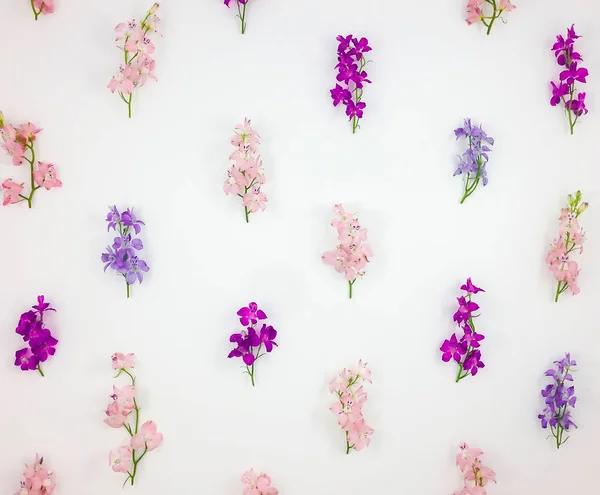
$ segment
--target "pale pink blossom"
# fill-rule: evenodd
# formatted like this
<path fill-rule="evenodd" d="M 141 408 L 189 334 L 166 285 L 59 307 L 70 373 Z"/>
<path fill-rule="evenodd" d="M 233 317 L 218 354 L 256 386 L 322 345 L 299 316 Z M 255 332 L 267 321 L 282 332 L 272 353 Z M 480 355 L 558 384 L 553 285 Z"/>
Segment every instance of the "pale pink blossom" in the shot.
<path fill-rule="evenodd" d="M 471 448 L 465 443 L 459 444 L 459 450 L 456 456 L 456 464 L 460 469 L 463 472 L 473 463 L 475 459 L 483 454 L 483 452 L 481 449 Z"/>
<path fill-rule="evenodd" d="M 512 4 L 510 0 L 499 0 L 493 3 L 486 0 L 468 0 L 466 8 L 467 13 L 466 22 L 470 25 L 479 21 L 481 21 L 487 29 L 487 34 L 490 34 L 494 22 L 498 19 L 504 20 L 502 18 L 502 14 L 513 10 L 516 8 L 514 4 Z"/>
<path fill-rule="evenodd" d="M 139 433 L 133 436 L 130 443 L 131 447 L 136 450 L 146 448 L 149 452 L 159 447 L 163 440 L 163 435 L 157 431 L 156 423 L 152 421 L 146 421 L 141 427 Z"/>
<path fill-rule="evenodd" d="M 109 464 L 113 471 L 120 473 L 127 473 L 131 469 L 132 465 L 132 452 L 129 446 L 121 446 L 116 450 L 110 452 L 109 457 Z"/>
<path fill-rule="evenodd" d="M 62 187 L 62 183 L 57 177 L 56 170 L 53 164 L 46 163 L 39 161 L 38 164 L 37 170 L 34 170 L 34 179 L 35 183 L 39 186 L 43 186 L 46 190 L 50 190 L 54 187 Z"/>
<path fill-rule="evenodd" d="M 224 191 L 227 195 L 232 194 L 236 195 L 239 194 L 243 187 L 247 186 L 249 182 L 248 178 L 234 165 L 232 165 L 227 174 L 227 178 L 224 184 Z"/>
<path fill-rule="evenodd" d="M 26 465 L 22 480 L 20 484 L 20 490 L 14 495 L 52 495 L 55 489 L 56 485 L 54 473 L 43 466 L 44 459 L 36 455 L 35 463 L 32 465 Z"/>
<path fill-rule="evenodd" d="M 135 87 L 134 81 L 137 79 L 137 73 L 129 63 L 127 66 L 121 65 L 118 74 L 111 79 L 107 87 L 113 94 L 116 91 L 125 95 L 129 95 L 134 91 Z"/>
<path fill-rule="evenodd" d="M 370 446 L 370 438 L 374 430 L 366 424 L 365 420 L 363 418 L 351 424 L 348 430 L 348 440 L 354 450 L 359 451 L 366 447 Z"/>
<path fill-rule="evenodd" d="M 135 355 L 132 353 L 125 355 L 121 353 L 114 353 L 111 358 L 112 362 L 112 368 L 116 370 L 125 369 L 133 369 L 135 366 Z"/>
<path fill-rule="evenodd" d="M 242 483 L 245 485 L 243 495 L 278 495 L 278 490 L 271 486 L 272 482 L 271 478 L 264 473 L 257 475 L 255 474 L 253 469 L 251 469 L 242 475 Z"/>
<path fill-rule="evenodd" d="M 265 194 L 261 192 L 260 187 L 256 186 L 243 195 L 242 201 L 243 205 L 251 213 L 256 213 L 259 209 L 264 211 L 266 209 L 266 205 L 267 199 Z"/>
<path fill-rule="evenodd" d="M 132 385 L 125 385 L 120 388 L 113 384 L 113 394 L 111 397 L 118 405 L 120 409 L 128 413 L 133 411 L 135 407 L 136 388 Z"/>
<path fill-rule="evenodd" d="M 123 427 L 127 421 L 128 414 L 132 411 L 128 410 L 123 410 L 118 402 L 114 401 L 107 407 L 105 413 L 107 417 L 103 421 L 109 426 L 116 429 Z"/>
<path fill-rule="evenodd" d="M 34 13 L 36 11 L 40 14 L 49 14 L 54 13 L 55 9 L 54 0 L 33 0 Z M 36 17 L 37 20 L 37 14 Z"/>
<path fill-rule="evenodd" d="M 5 180 L 2 184 L 2 188 L 4 195 L 3 205 L 5 206 L 11 204 L 17 203 L 23 200 L 23 199 L 20 195 L 24 188 L 23 185 L 18 184 L 13 181 L 10 178 Z"/>
<path fill-rule="evenodd" d="M 480 458 L 483 454 L 482 449 L 470 448 L 465 442 L 459 446 L 459 451 L 456 457 L 456 463 L 463 474 L 463 481 L 464 485 L 461 489 L 454 492 L 455 495 L 486 495 L 487 493 L 485 486 L 488 482 L 496 482 L 496 474 L 491 468 L 482 465 Z"/>

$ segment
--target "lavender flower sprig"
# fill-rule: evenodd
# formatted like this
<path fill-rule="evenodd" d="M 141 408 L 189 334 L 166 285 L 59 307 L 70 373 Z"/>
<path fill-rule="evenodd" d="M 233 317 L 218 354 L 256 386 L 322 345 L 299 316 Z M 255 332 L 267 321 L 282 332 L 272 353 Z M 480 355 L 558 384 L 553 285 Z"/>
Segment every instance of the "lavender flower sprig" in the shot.
<path fill-rule="evenodd" d="M 453 130 L 457 139 L 463 137 L 468 139 L 468 148 L 459 159 L 460 161 L 456 170 L 453 175 L 465 174 L 464 189 L 464 193 L 460 203 L 462 204 L 475 190 L 481 181 L 485 187 L 488 182 L 486 166 L 489 159 L 488 153 L 492 151 L 488 145 L 494 145 L 494 139 L 486 134 L 481 126 L 471 125 L 471 118 L 464 119 L 464 126 Z"/>
<path fill-rule="evenodd" d="M 474 318 L 480 316 L 472 314 L 479 309 L 479 305 L 471 301 L 472 295 L 485 291 L 471 283 L 471 278 L 468 278 L 465 284 L 461 285 L 461 289 L 467 293 L 457 299 L 459 306 L 453 317 L 454 320 L 463 334 L 459 341 L 455 332 L 450 339 L 445 340 L 440 349 L 442 353 L 442 360 L 447 363 L 451 358 L 460 366 L 456 378 L 456 383 L 470 375 L 474 376 L 478 373 L 479 369 L 484 368 L 485 364 L 481 361 L 480 342 L 485 338 L 483 334 L 475 332 Z"/>
<path fill-rule="evenodd" d="M 567 37 L 565 40 L 562 35 L 557 35 L 556 40 L 552 48 L 554 52 L 558 65 L 565 69 L 560 72 L 558 84 L 551 82 L 552 92 L 551 105 L 556 106 L 562 102 L 567 112 L 569 121 L 571 135 L 574 135 L 574 128 L 579 118 L 583 115 L 588 113 L 585 103 L 586 92 L 579 92 L 575 98 L 576 91 L 575 82 L 586 83 L 586 78 L 589 74 L 588 70 L 583 67 L 578 67 L 578 62 L 583 62 L 581 55 L 574 50 L 574 42 L 581 37 L 576 34 L 573 24 L 567 31 Z"/>
<path fill-rule="evenodd" d="M 115 206 L 111 206 L 106 219 L 108 223 L 108 232 L 112 229 L 119 232 L 119 236 L 114 238 L 113 246 L 107 246 L 107 252 L 101 254 L 101 260 L 105 263 L 104 270 L 105 272 L 109 267 L 125 278 L 127 294 L 128 299 L 130 296 L 130 285 L 134 284 L 136 280 L 141 284 L 143 280 L 143 273 L 148 272 L 149 268 L 145 261 L 135 254 L 143 249 L 143 244 L 141 239 L 133 237 L 140 234 L 144 223 L 135 216 L 133 208 L 127 209 L 121 214 Z"/>
<path fill-rule="evenodd" d="M 574 382 L 571 371 L 575 371 L 577 365 L 576 361 L 571 359 L 570 353 L 565 353 L 565 357 L 559 361 L 554 361 L 555 369 L 549 369 L 545 372 L 545 376 L 551 377 L 554 381 L 541 390 L 541 396 L 544 398 L 545 406 L 541 414 L 537 415 L 541 422 L 541 426 L 545 429 L 550 426 L 551 432 L 556 441 L 556 446 L 558 450 L 570 437 L 564 438 L 564 432 L 577 427 L 571 418 L 571 409 L 575 407 L 576 401 L 575 390 L 574 385 L 568 386 L 564 382 Z"/>
<path fill-rule="evenodd" d="M 364 38 L 359 39 L 350 34 L 345 37 L 340 35 L 336 38 L 339 43 L 337 51 L 338 64 L 334 67 L 339 70 L 336 77 L 338 84 L 330 91 L 334 106 L 343 103 L 346 107 L 346 114 L 352 122 L 352 129 L 353 135 L 359 127 L 359 121 L 363 116 L 363 112 L 367 105 L 362 100 L 365 83 L 371 83 L 365 68 L 370 61 L 365 59 L 364 54 L 372 50 L 368 43 L 368 39 Z"/>

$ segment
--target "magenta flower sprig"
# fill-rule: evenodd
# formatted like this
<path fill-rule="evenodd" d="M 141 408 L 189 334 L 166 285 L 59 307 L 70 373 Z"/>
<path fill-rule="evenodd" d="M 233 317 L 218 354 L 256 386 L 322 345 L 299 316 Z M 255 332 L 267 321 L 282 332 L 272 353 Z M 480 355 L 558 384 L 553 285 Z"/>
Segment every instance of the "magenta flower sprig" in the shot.
<path fill-rule="evenodd" d="M 128 443 L 111 452 L 109 456 L 109 464 L 114 472 L 128 474 L 123 485 L 129 482 L 133 486 L 137 473 L 138 465 L 147 453 L 154 450 L 160 446 L 163 440 L 163 434 L 158 432 L 156 424 L 152 421 L 147 421 L 140 426 L 140 408 L 137 399 L 136 378 L 131 371 L 135 366 L 135 354 L 114 353 L 112 357 L 112 368 L 118 371 L 116 378 L 124 373 L 130 378 L 131 384 L 120 387 L 113 385 L 113 393 L 110 397 L 112 401 L 105 412 L 106 416 L 104 422 L 109 426 L 116 429 L 124 428 L 130 438 Z"/>
<path fill-rule="evenodd" d="M 37 21 L 40 15 L 50 14 L 54 13 L 55 9 L 54 0 L 30 0 L 30 4 L 36 21 Z"/>
<path fill-rule="evenodd" d="M 574 381 L 571 372 L 574 372 L 577 365 L 576 361 L 571 359 L 570 353 L 565 353 L 565 357 L 560 360 L 554 361 L 555 368 L 548 369 L 544 375 L 552 378 L 552 383 L 541 390 L 541 396 L 543 397 L 545 406 L 538 418 L 541 422 L 542 429 L 546 429 L 549 425 L 552 435 L 556 441 L 556 448 L 559 449 L 570 437 L 564 438 L 565 431 L 569 431 L 572 428 L 578 428 L 571 418 L 571 409 L 575 408 L 577 399 L 574 386 L 567 384 Z"/>
<path fill-rule="evenodd" d="M 249 223 L 249 215 L 260 210 L 264 211 L 266 207 L 267 197 L 261 190 L 261 186 L 266 183 L 262 161 L 256 147 L 260 144 L 260 136 L 251 126 L 251 120 L 246 118 L 243 124 L 236 125 L 234 135 L 231 140 L 231 144 L 236 148 L 229 158 L 233 163 L 227 173 L 227 178 L 224 184 L 224 191 L 226 195 L 233 194 L 241 197 L 244 208 L 246 223 Z"/>
<path fill-rule="evenodd" d="M 28 194 L 23 194 L 25 184 L 15 182 L 10 178 L 5 180 L 2 184 L 2 188 L 4 195 L 3 205 L 15 204 L 26 200 L 30 210 L 33 205 L 33 198 L 36 191 L 42 187 L 49 190 L 55 187 L 62 187 L 62 182 L 57 178 L 57 174 L 53 164 L 39 161 L 36 162 L 35 145 L 36 135 L 42 130 L 29 122 L 16 127 L 9 123 L 5 123 L 3 115 L 0 111 L 0 131 L 3 141 L 2 147 L 12 159 L 13 165 L 20 166 L 25 161 L 29 163 L 29 171 L 30 189 Z"/>
<path fill-rule="evenodd" d="M 588 202 L 581 202 L 582 198 L 581 191 L 577 191 L 574 195 L 569 194 L 567 206 L 561 210 L 561 214 L 559 218 L 559 235 L 552 245 L 546 261 L 557 282 L 557 286 L 554 300 L 558 303 L 559 296 L 569 288 L 574 296 L 579 294 L 580 290 L 576 282 L 577 277 L 580 272 L 577 262 L 571 259 L 576 252 L 582 253 L 585 239 L 585 233 L 579 224 L 578 218 L 588 207 Z"/>
<path fill-rule="evenodd" d="M 228 358 L 242 358 L 245 368 L 244 373 L 248 374 L 251 380 L 252 386 L 255 386 L 255 366 L 257 361 L 262 357 L 273 350 L 274 346 L 279 345 L 274 341 L 277 336 L 277 332 L 272 326 L 261 323 L 260 331 L 258 328 L 259 322 L 266 320 L 267 316 L 258 306 L 255 302 L 250 302 L 247 307 L 240 308 L 237 313 L 241 324 L 246 328 L 230 336 L 229 341 L 236 344 L 236 348 L 228 354 Z"/>
<path fill-rule="evenodd" d="M 334 107 L 342 103 L 346 106 L 346 114 L 352 122 L 352 129 L 353 135 L 360 126 L 359 121 L 363 116 L 366 105 L 362 100 L 364 88 L 364 84 L 371 84 L 367 73 L 364 69 L 370 61 L 365 58 L 364 54 L 372 50 L 368 43 L 368 39 L 364 38 L 359 39 L 350 34 L 345 37 L 340 35 L 336 38 L 339 43 L 337 51 L 338 64 L 334 67 L 339 70 L 336 78 L 338 82 L 330 92 Z"/>
<path fill-rule="evenodd" d="M 150 36 L 158 32 L 157 27 L 160 20 L 156 13 L 159 7 L 159 3 L 154 3 L 139 26 L 134 19 L 128 22 L 120 23 L 115 27 L 116 41 L 122 42 L 122 46 L 117 46 L 124 52 L 124 64 L 120 65 L 119 73 L 111 79 L 107 87 L 113 93 L 117 92 L 128 108 L 128 117 L 132 118 L 132 100 L 134 90 L 142 86 L 147 82 L 148 78 L 157 80 L 153 72 L 156 64 L 153 55 L 155 51 L 155 46 Z"/>
<path fill-rule="evenodd" d="M 552 92 L 550 103 L 553 107 L 562 102 L 567 112 L 570 128 L 571 135 L 573 135 L 575 126 L 581 116 L 588 113 L 585 103 L 586 92 L 577 92 L 575 84 L 578 82 L 583 83 L 587 83 L 586 79 L 589 74 L 588 70 L 583 67 L 578 67 L 578 63 L 583 61 L 581 55 L 575 51 L 574 46 L 575 41 L 581 37 L 576 34 L 573 24 L 567 31 L 567 36 L 566 40 L 562 35 L 557 35 L 557 40 L 552 47 L 558 64 L 562 69 L 559 75 L 559 83 L 551 82 Z"/>
<path fill-rule="evenodd" d="M 30 371 L 37 370 L 43 378 L 45 376 L 41 367 L 41 363 L 45 362 L 48 358 L 54 355 L 58 341 L 47 327 L 44 321 L 44 313 L 50 311 L 55 312 L 56 310 L 50 307 L 49 303 L 45 302 L 43 294 L 37 297 L 38 303 L 31 308 L 35 311 L 29 310 L 21 315 L 15 331 L 18 333 L 29 346 L 15 352 L 15 366 L 20 367 L 24 371 Z"/>
<path fill-rule="evenodd" d="M 456 463 L 463 475 L 463 487 L 455 491 L 453 495 L 487 495 L 486 486 L 490 481 L 496 483 L 496 474 L 492 469 L 486 466 L 482 465 L 480 458 L 484 453 L 481 449 L 471 448 L 465 442 L 459 446 L 459 451 L 456 457 Z"/>
<path fill-rule="evenodd" d="M 325 252 L 322 256 L 322 261 L 326 264 L 334 267 L 337 272 L 343 274 L 348 282 L 349 288 L 349 298 L 353 297 L 353 286 L 358 278 L 362 278 L 365 274 L 366 263 L 369 263 L 373 253 L 370 245 L 365 242 L 367 239 L 367 229 L 361 227 L 359 220 L 354 214 L 346 212 L 341 204 L 336 204 L 334 207 L 334 218 L 330 224 L 337 230 L 339 243 L 335 250 Z"/>
<path fill-rule="evenodd" d="M 470 25 L 479 21 L 481 21 L 487 28 L 486 34 L 489 35 L 495 20 L 500 19 L 504 22 L 507 22 L 501 17 L 504 12 L 508 12 L 516 8 L 511 2 L 510 0 L 468 0 L 467 9 L 467 17 L 466 22 Z"/>
<path fill-rule="evenodd" d="M 367 400 L 367 393 L 363 387 L 365 382 L 371 383 L 371 371 L 361 359 L 357 366 L 348 370 L 344 368 L 329 384 L 329 391 L 337 396 L 336 402 L 329 407 L 330 411 L 337 415 L 338 424 L 345 433 L 346 447 L 346 455 L 352 450 L 359 451 L 369 446 L 374 429 L 367 425 L 363 417 L 362 410 Z"/>
<path fill-rule="evenodd" d="M 241 28 L 241 34 L 245 34 L 247 24 L 246 21 L 246 10 L 247 6 L 250 2 L 250 0 L 224 0 L 224 4 L 229 8 L 232 1 L 236 3 L 238 14 L 235 16 L 240 20 Z"/>
<path fill-rule="evenodd" d="M 243 495 L 278 495 L 279 491 L 275 488 L 271 486 L 272 480 L 267 474 L 263 473 L 259 475 L 255 474 L 253 469 L 251 469 L 243 474 L 241 479 L 244 486 Z"/>
<path fill-rule="evenodd" d="M 36 454 L 34 465 L 27 465 L 21 481 L 19 491 L 14 495 L 53 495 L 56 486 L 55 475 L 53 471 L 43 466 L 44 458 Z"/>
<path fill-rule="evenodd" d="M 467 282 L 460 287 L 466 294 L 458 298 L 458 308 L 453 317 L 454 321 L 458 326 L 462 334 L 460 341 L 455 333 L 452 334 L 451 338 L 444 341 L 440 348 L 442 355 L 442 360 L 447 363 L 451 358 L 460 366 L 456 378 L 456 383 L 470 375 L 474 376 L 478 373 L 479 369 L 484 368 L 485 364 L 481 360 L 480 341 L 484 340 L 484 335 L 475 331 L 474 319 L 479 316 L 472 314 L 479 309 L 479 305 L 472 301 L 472 295 L 486 291 L 476 286 L 471 282 L 471 278 L 467 278 Z"/>

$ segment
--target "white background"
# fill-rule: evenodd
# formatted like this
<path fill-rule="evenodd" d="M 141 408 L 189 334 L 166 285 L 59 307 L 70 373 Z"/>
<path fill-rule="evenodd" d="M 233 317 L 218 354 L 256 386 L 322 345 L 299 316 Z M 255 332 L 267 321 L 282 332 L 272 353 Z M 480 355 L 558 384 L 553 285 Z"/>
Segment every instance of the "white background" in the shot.
<path fill-rule="evenodd" d="M 243 491 L 238 477 L 249 467 L 268 472 L 283 495 L 450 494 L 462 481 L 453 461 L 457 444 L 464 441 L 485 451 L 484 462 L 496 470 L 499 482 L 488 493 L 505 495 L 587 493 L 597 484 L 600 398 L 599 318 L 600 276 L 600 174 L 598 166 L 600 44 L 599 5 L 591 0 L 523 0 L 487 38 L 481 25 L 468 27 L 463 19 L 466 0 L 380 2 L 353 0 L 254 0 L 248 8 L 248 33 L 242 37 L 233 11 L 217 0 L 168 0 L 161 8 L 164 37 L 156 41 L 157 83 L 149 83 L 134 96 L 134 119 L 126 119 L 126 106 L 105 87 L 122 59 L 113 44 L 113 25 L 144 13 L 152 2 L 58 0 L 57 13 L 34 22 L 27 0 L 2 0 L 0 106 L 11 123 L 30 120 L 44 129 L 38 140 L 39 159 L 55 163 L 65 187 L 37 194 L 32 212 L 23 203 L 0 211 L 2 267 L 0 332 L 0 439 L 0 493 L 16 492 L 23 465 L 39 451 L 56 471 L 59 495 L 117 495 L 123 478 L 108 468 L 108 452 L 126 438 L 102 422 L 113 384 L 110 356 L 115 351 L 136 352 L 142 420 L 153 419 L 164 434 L 165 444 L 142 461 L 137 492 L 146 495 L 181 493 L 235 495 Z M 264 139 L 260 148 L 266 170 L 268 207 L 245 224 L 240 202 L 222 193 L 233 127 L 247 115 Z M 345 456 L 343 435 L 331 413 L 327 382 L 342 368 L 361 358 L 368 360 L 374 372 L 365 418 L 376 429 L 370 449 Z M 566 195 L 579 187 L 591 206 L 580 221 L 590 234 L 580 262 L 581 295 L 553 302 L 555 282 L 544 261 Z M 487 336 L 482 349 L 486 367 L 479 376 L 455 384 L 456 366 L 440 362 L 439 344 L 453 332 L 452 316 L 459 287 L 468 275 L 487 291 L 476 298 L 482 309 L 478 329 Z M 150 272 L 128 301 L 122 279 L 103 271 L 99 253 L 112 241 L 104 222 L 107 205 L 133 206 L 147 225 L 142 236 Z M 549 81 L 559 74 L 551 49 L 555 35 L 574 22 L 583 38 L 576 43 L 591 73 L 587 88 L 590 112 L 570 137 L 565 114 L 549 105 Z M 368 36 L 372 48 L 363 127 L 354 136 L 341 108 L 332 107 L 329 92 L 335 81 L 336 34 Z M 558 452 L 537 420 L 546 368 L 567 350 L 578 360 L 576 422 L 580 427 Z M 344 278 L 320 262 L 321 253 L 335 246 L 335 232 L 329 225 L 335 202 L 359 211 L 375 255 L 350 302 Z M 279 333 L 279 348 L 259 363 L 255 390 L 236 362 L 226 358 L 238 308 L 254 299 L 260 304 Z M 56 356 L 45 366 L 46 378 L 19 370 L 11 364 L 22 343 L 14 331 L 18 318 L 43 292 L 59 311 L 47 320 L 60 342 Z M 465 142 L 456 142 L 452 131 L 469 115 L 497 140 L 488 166 L 490 183 L 460 206 L 461 179 L 451 177 Z M 26 178 L 4 154 L 0 177 Z"/>

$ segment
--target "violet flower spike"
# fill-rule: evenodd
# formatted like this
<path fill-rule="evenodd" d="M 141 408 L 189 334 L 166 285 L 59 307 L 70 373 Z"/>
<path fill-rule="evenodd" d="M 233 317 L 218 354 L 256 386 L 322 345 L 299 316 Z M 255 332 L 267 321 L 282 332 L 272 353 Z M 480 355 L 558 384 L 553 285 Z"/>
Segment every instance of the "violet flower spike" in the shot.
<path fill-rule="evenodd" d="M 110 268 L 125 278 L 127 298 L 130 298 L 130 286 L 137 282 L 142 283 L 143 279 L 143 274 L 149 271 L 149 267 L 144 260 L 140 258 L 139 253 L 144 247 L 141 239 L 134 237 L 141 233 L 142 227 L 146 224 L 135 216 L 133 208 L 128 208 L 124 211 L 121 214 L 115 205 L 110 208 L 106 218 L 108 225 L 108 231 L 113 230 L 117 231 L 119 235 L 115 237 L 112 246 L 107 246 L 106 251 L 101 256 L 101 260 L 104 264 L 104 271 Z"/>
<path fill-rule="evenodd" d="M 473 295 L 485 291 L 473 284 L 469 277 L 466 282 L 460 288 L 467 293 L 457 299 L 458 303 L 458 308 L 453 317 L 454 321 L 462 332 L 460 340 L 454 332 L 450 339 L 446 339 L 440 347 L 442 354 L 442 361 L 448 362 L 452 359 L 459 365 L 459 369 L 456 378 L 457 383 L 468 376 L 475 376 L 485 365 L 481 360 L 481 353 L 480 349 L 481 341 L 485 339 L 484 335 L 476 332 L 474 321 L 479 315 L 472 314 L 479 309 L 479 305 L 471 300 Z"/>
<path fill-rule="evenodd" d="M 252 386 L 255 386 L 255 365 L 258 360 L 266 354 L 272 352 L 273 348 L 278 345 L 274 340 L 277 336 L 277 332 L 273 327 L 261 322 L 267 319 L 267 315 L 258 306 L 255 302 L 250 302 L 247 307 L 240 308 L 237 312 L 240 322 L 245 328 L 230 336 L 229 341 L 237 346 L 228 354 L 227 358 L 242 358 L 244 370 L 250 377 Z M 257 330 L 260 324 L 260 331 Z"/>
<path fill-rule="evenodd" d="M 587 69 L 578 65 L 583 61 L 581 55 L 575 51 L 574 42 L 581 37 L 576 34 L 573 24 L 567 31 L 567 35 L 566 39 L 561 35 L 557 35 L 556 40 L 552 48 L 556 58 L 557 63 L 561 68 L 558 83 L 551 82 L 552 94 L 550 101 L 551 106 L 556 106 L 562 103 L 567 113 L 570 127 L 570 134 L 574 135 L 574 128 L 580 117 L 588 113 L 585 102 L 586 93 L 577 91 L 575 85 L 578 82 L 584 84 L 589 74 Z"/>
<path fill-rule="evenodd" d="M 571 372 L 574 372 L 577 365 L 576 361 L 571 358 L 570 353 L 565 353 L 565 357 L 560 360 L 554 361 L 555 368 L 548 369 L 545 373 L 545 376 L 551 377 L 553 382 L 541 390 L 541 395 L 544 399 L 545 406 L 538 418 L 540 419 L 542 428 L 546 429 L 550 426 L 551 434 L 555 438 L 557 450 L 570 438 L 568 437 L 564 438 L 565 431 L 569 431 L 572 428 L 578 428 L 571 418 L 571 409 L 575 408 L 577 398 L 575 395 L 575 390 L 574 385 L 568 385 L 568 382 L 574 382 Z"/>
<path fill-rule="evenodd" d="M 346 114 L 352 122 L 352 129 L 353 135 L 359 127 L 359 121 L 363 116 L 366 105 L 362 100 L 365 83 L 370 84 L 367 73 L 364 69 L 370 61 L 366 60 L 364 54 L 372 50 L 366 38 L 357 38 L 350 34 L 344 37 L 340 35 L 336 38 L 339 43 L 338 50 L 338 64 L 334 67 L 339 70 L 336 78 L 338 82 L 330 91 L 334 107 L 342 103 L 346 106 Z"/>

